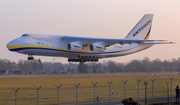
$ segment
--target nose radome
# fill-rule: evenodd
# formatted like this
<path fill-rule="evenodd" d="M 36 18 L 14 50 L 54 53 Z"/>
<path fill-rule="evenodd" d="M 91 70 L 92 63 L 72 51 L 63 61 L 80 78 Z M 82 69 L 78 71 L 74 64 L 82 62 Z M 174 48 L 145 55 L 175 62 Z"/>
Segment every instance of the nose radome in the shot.
<path fill-rule="evenodd" d="M 6 46 L 8 50 L 9 48 L 10 43 L 9 45 L 10 41 Z"/>
<path fill-rule="evenodd" d="M 13 40 L 9 42 L 6 46 L 11 52 L 15 47 L 16 49 L 18 45 L 27 45 L 25 44 L 29 43 L 29 38 L 26 36 L 22 36 L 24 37 L 20 37 Z"/>
<path fill-rule="evenodd" d="M 21 38 L 16 38 L 18 39 L 15 39 L 9 42 L 6 46 L 9 50 L 15 45 L 19 45 L 20 41 L 19 39 Z"/>
<path fill-rule="evenodd" d="M 11 46 L 16 45 L 15 42 L 15 40 L 10 41 L 6 46 L 8 50 L 9 49 L 10 51 Z"/>
<path fill-rule="evenodd" d="M 13 42 L 11 41 L 5 46 L 9 47 L 7 46 L 13 45 Z"/>

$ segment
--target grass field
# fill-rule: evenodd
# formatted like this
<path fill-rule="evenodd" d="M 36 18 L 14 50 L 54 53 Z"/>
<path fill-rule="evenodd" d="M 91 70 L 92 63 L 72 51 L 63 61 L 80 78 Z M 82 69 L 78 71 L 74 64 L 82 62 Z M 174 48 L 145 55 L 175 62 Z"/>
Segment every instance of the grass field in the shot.
<path fill-rule="evenodd" d="M 136 97 L 138 96 L 137 89 L 137 83 L 135 79 L 140 80 L 138 79 L 142 79 L 142 80 L 139 85 L 140 87 L 140 97 L 144 97 L 144 90 L 145 86 L 143 82 L 143 80 L 149 80 L 149 82 L 147 86 L 148 90 L 147 91 L 147 96 L 150 97 L 152 96 L 152 83 L 149 79 L 157 79 L 154 83 L 154 97 L 157 96 L 166 96 L 167 94 L 167 87 L 166 82 L 170 82 L 169 77 L 174 77 L 172 85 L 173 89 L 172 92 L 174 96 L 175 94 L 175 89 L 176 85 L 180 85 L 180 75 L 177 74 L 179 73 L 125 73 L 117 73 L 115 74 L 79 74 L 57 75 L 4 75 L 0 76 L 0 104 L 3 105 L 11 105 L 15 103 L 15 93 L 13 89 L 14 86 L 17 90 L 17 88 L 20 87 L 20 89 L 17 94 L 17 104 L 20 105 L 30 105 L 34 104 L 35 105 L 37 102 L 37 91 L 35 87 L 35 84 L 37 87 L 42 86 L 40 90 L 39 91 L 39 105 L 56 105 L 57 103 L 57 89 L 55 86 L 55 84 L 59 85 L 62 84 L 59 91 L 60 97 L 60 104 L 69 103 L 75 103 L 76 101 L 76 89 L 73 83 L 80 84 L 78 88 L 78 102 L 88 102 L 93 101 L 93 86 L 91 82 L 96 83 L 94 82 L 98 82 L 96 86 L 96 96 L 98 95 L 100 97 L 100 101 L 109 99 L 109 86 L 107 82 L 108 81 L 113 81 L 112 85 L 111 83 L 111 88 L 114 92 L 114 96 L 115 96 L 113 100 L 122 99 L 124 98 L 124 84 L 121 80 L 129 80 L 126 84 L 126 97 L 138 98 Z"/>

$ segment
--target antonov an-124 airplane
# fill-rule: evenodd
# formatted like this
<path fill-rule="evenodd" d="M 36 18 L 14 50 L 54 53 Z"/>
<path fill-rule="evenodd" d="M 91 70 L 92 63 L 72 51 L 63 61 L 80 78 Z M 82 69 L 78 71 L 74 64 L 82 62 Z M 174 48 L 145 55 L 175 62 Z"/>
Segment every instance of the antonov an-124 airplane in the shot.
<path fill-rule="evenodd" d="M 163 40 L 148 40 L 150 35 L 151 28 L 152 26 L 153 14 L 145 14 L 142 18 L 134 27 L 128 34 L 124 39 L 120 39 L 116 38 L 116 39 L 101 38 L 79 37 L 72 36 L 58 35 L 37 34 L 27 33 L 24 34 L 20 37 L 11 41 L 7 44 L 7 48 L 11 51 L 29 55 L 28 60 L 34 60 L 33 55 L 45 56 L 62 57 L 68 58 L 69 63 L 70 62 L 85 62 L 87 61 L 96 62 L 100 59 L 105 58 L 122 56 L 134 53 L 148 48 L 154 45 L 155 44 L 168 44 L 173 43 Z"/>

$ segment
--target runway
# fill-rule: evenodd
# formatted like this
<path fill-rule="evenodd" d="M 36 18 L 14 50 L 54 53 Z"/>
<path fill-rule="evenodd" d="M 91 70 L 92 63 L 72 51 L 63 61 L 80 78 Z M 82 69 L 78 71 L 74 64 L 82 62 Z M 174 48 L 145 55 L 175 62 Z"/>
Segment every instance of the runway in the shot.
<path fill-rule="evenodd" d="M 168 102 L 168 97 L 166 96 L 162 96 L 160 97 L 153 97 L 153 99 L 152 101 L 152 97 L 148 97 L 147 99 L 147 103 L 157 103 L 164 102 Z M 111 100 L 111 105 L 124 105 L 122 102 L 122 100 Z M 95 105 L 109 105 L 109 101 L 99 101 L 98 103 L 96 102 L 95 101 Z M 85 103 L 78 103 L 78 105 L 94 105 L 94 102 L 87 102 Z M 140 105 L 141 104 L 145 104 L 145 98 L 139 98 Z M 175 96 L 172 96 L 172 101 L 176 101 Z M 60 104 L 63 105 L 74 105 L 77 103 L 72 103 L 74 104 Z M 139 99 L 136 98 L 132 99 L 137 101 Z M 170 98 L 169 99 L 170 101 Z"/>

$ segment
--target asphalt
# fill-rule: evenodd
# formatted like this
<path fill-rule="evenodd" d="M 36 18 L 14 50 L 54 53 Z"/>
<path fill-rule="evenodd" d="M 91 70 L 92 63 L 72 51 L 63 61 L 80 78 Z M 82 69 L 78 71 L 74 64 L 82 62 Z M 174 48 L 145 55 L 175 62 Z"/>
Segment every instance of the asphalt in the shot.
<path fill-rule="evenodd" d="M 162 96 L 160 97 L 153 97 L 153 99 L 152 101 L 152 97 L 148 97 L 146 101 L 146 103 L 157 103 L 164 102 L 168 102 L 168 97 L 166 96 Z M 122 103 L 122 100 L 111 100 L 111 104 L 110 104 L 109 100 L 107 101 L 101 101 L 97 102 L 99 103 L 95 102 L 95 105 L 125 105 Z M 94 105 L 94 102 L 86 102 L 84 103 L 78 103 L 77 105 Z M 145 98 L 139 98 L 139 102 L 141 104 L 145 104 Z M 63 105 L 75 105 L 77 104 L 75 103 L 71 104 L 60 104 Z M 175 101 L 176 100 L 174 95 L 173 97 L 172 95 L 172 101 Z M 136 99 L 135 97 L 133 100 L 138 101 L 137 97 Z M 169 100 L 170 102 L 170 97 Z"/>

